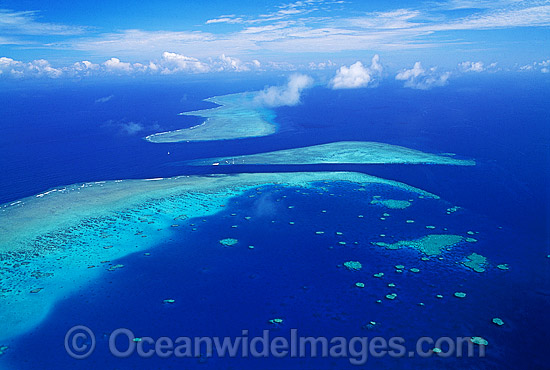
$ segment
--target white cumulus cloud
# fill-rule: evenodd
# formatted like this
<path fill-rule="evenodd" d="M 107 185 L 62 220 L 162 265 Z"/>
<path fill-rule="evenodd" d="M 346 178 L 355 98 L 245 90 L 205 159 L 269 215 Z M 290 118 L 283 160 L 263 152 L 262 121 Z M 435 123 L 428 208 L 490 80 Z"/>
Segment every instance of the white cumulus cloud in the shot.
<path fill-rule="evenodd" d="M 525 72 L 526 71 L 539 71 L 543 73 L 550 73 L 550 59 L 546 60 L 544 60 L 540 62 L 536 62 L 518 67 L 519 71 Z M 1 69 L 1 59 L 0 61 L 0 71 Z"/>
<path fill-rule="evenodd" d="M 98 71 L 101 67 L 99 64 L 95 64 L 91 62 L 85 60 L 80 62 L 76 62 L 72 65 L 68 67 L 63 68 L 63 70 L 73 77 L 78 76 L 87 76 L 91 75 L 94 71 Z"/>
<path fill-rule="evenodd" d="M 484 63 L 480 61 L 476 62 L 467 61 L 460 63 L 459 63 L 458 67 L 460 71 L 465 72 L 481 72 L 485 70 Z"/>
<path fill-rule="evenodd" d="M 358 61 L 349 67 L 343 66 L 337 71 L 335 77 L 330 82 L 330 86 L 334 89 L 351 89 L 376 85 L 381 77 L 383 69 L 379 61 L 379 55 L 374 55 L 372 59 L 370 67 L 364 67 L 362 63 Z"/>
<path fill-rule="evenodd" d="M 220 69 L 223 70 L 232 70 L 241 72 L 242 71 L 249 71 L 250 69 L 249 67 L 240 60 L 236 58 L 231 57 L 224 54 L 223 54 L 219 57 L 220 63 L 221 61 Z"/>
<path fill-rule="evenodd" d="M 285 106 L 293 106 L 299 104 L 301 96 L 303 90 L 312 86 L 313 84 L 313 79 L 307 75 L 299 74 L 294 74 L 289 77 L 288 83 L 284 86 L 273 86 L 265 89 L 257 94 L 257 101 L 262 104 L 270 107 Z"/>
<path fill-rule="evenodd" d="M 13 75 L 15 71 L 17 71 L 21 69 L 24 65 L 22 62 L 14 60 L 15 59 L 4 57 L 0 57 L 0 74 L 9 73 Z"/>
<path fill-rule="evenodd" d="M 36 60 L 26 63 L 5 57 L 0 57 L 0 74 L 6 74 L 13 77 L 41 77 L 43 76 L 53 78 L 57 78 L 61 76 L 63 72 L 63 70 L 52 67 L 48 61 L 43 59 Z"/>
<path fill-rule="evenodd" d="M 416 62 L 412 69 L 405 69 L 398 73 L 395 77 L 396 80 L 404 81 L 404 86 L 412 88 L 425 90 L 433 87 L 446 85 L 451 74 L 450 72 L 438 72 L 436 67 L 433 67 L 426 70 L 422 66 L 420 62 Z"/>
<path fill-rule="evenodd" d="M 470 61 L 466 61 L 458 64 L 458 67 L 459 71 L 464 72 L 475 72 L 492 71 L 490 70 L 495 71 L 497 64 L 498 63 L 492 63 L 488 65 L 485 65 L 482 61 L 474 62 Z"/>
<path fill-rule="evenodd" d="M 131 64 L 126 62 L 121 62 L 120 59 L 114 57 L 104 62 L 103 64 L 107 71 L 112 72 L 121 72 L 128 73 L 132 72 L 133 69 Z"/>
<path fill-rule="evenodd" d="M 121 75 L 158 74 L 193 73 L 203 73 L 227 71 L 232 72 L 243 72 L 261 69 L 262 65 L 259 60 L 245 61 L 222 54 L 219 58 L 202 61 L 196 58 L 172 52 L 163 52 L 161 58 L 143 63 L 136 62 L 134 63 L 123 61 L 116 57 L 111 58 L 100 64 L 93 63 L 87 60 L 76 62 L 70 65 L 59 68 L 52 67 L 48 61 L 41 59 L 27 63 L 4 57 L 0 57 L 0 74 L 4 77 L 46 77 L 55 78 L 63 76 L 74 78 L 79 78 L 91 76 Z"/>
<path fill-rule="evenodd" d="M 550 58 L 549 60 L 543 61 L 539 63 L 537 64 L 542 67 L 541 70 L 542 73 L 550 73 Z"/>
<path fill-rule="evenodd" d="M 246 72 L 254 70 L 260 70 L 262 65 L 261 62 L 255 59 L 251 61 L 243 61 L 237 58 L 223 54 L 216 58 L 209 58 L 208 63 L 212 71 L 216 71 L 220 72 L 224 71 L 237 72 Z"/>
<path fill-rule="evenodd" d="M 156 63 L 150 61 L 150 69 L 155 71 L 158 70 L 163 74 L 169 74 L 178 72 L 182 72 L 203 73 L 210 71 L 210 67 L 206 64 L 202 62 L 195 58 L 171 52 L 163 52 L 161 60 Z"/>

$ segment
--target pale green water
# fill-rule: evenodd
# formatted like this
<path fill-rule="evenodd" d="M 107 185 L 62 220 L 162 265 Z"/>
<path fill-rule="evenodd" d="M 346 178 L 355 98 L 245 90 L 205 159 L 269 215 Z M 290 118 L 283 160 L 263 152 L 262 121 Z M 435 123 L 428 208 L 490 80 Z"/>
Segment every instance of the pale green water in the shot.
<path fill-rule="evenodd" d="M 383 184 L 414 193 L 422 197 L 438 198 L 437 196 L 405 184 L 358 173 L 346 172 L 319 172 L 315 173 L 274 173 L 181 177 L 165 179 L 112 181 L 69 186 L 37 196 L 27 198 L 12 206 L 4 206 L 0 212 L 0 253 L 1 259 L 0 302 L 0 340 L 11 337 L 29 330 L 45 318 L 53 305 L 73 292 L 84 289 L 89 282 L 105 273 L 116 274 L 116 270 L 123 267 L 111 262 L 127 255 L 149 249 L 169 238 L 175 225 L 186 219 L 209 216 L 218 213 L 230 199 L 260 185 L 277 184 L 299 187 L 308 187 L 314 182 L 346 181 L 361 184 Z M 371 197 L 366 191 L 364 197 Z"/>
<path fill-rule="evenodd" d="M 255 154 L 230 157 L 223 157 L 195 160 L 186 162 L 193 165 L 208 165 L 217 164 L 221 165 L 240 164 L 338 164 L 344 163 L 353 164 L 438 164 L 471 166 L 476 164 L 473 160 L 460 160 L 441 155 L 432 154 L 400 146 L 376 142 L 342 141 L 333 143 Z"/>
<path fill-rule="evenodd" d="M 180 113 L 182 115 L 205 117 L 206 121 L 200 125 L 189 128 L 154 134 L 146 137 L 146 140 L 155 143 L 166 143 L 192 141 L 202 141 L 236 139 L 240 138 L 264 136 L 272 134 L 276 132 L 276 126 L 273 122 L 274 117 L 274 113 L 270 110 L 262 106 L 255 101 L 256 93 L 250 92 L 246 92 L 209 98 L 204 100 L 221 105 L 219 107 L 195 111 Z"/>

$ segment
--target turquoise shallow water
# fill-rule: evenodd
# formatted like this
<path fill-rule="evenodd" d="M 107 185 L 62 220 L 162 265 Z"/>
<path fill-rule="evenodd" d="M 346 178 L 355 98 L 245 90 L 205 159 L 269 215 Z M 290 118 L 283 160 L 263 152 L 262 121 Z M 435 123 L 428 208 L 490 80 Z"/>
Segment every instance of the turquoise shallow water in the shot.
<path fill-rule="evenodd" d="M 80 241 L 90 247 L 103 238 L 101 245 L 113 245 L 113 249 L 136 249 L 130 256 L 112 260 L 93 269 L 84 269 L 87 261 L 73 267 L 87 274 L 87 281 L 56 304 L 45 321 L 13 343 L 14 350 L 4 359 L 20 368 L 27 368 L 24 353 L 32 349 L 45 365 L 89 368 L 108 363 L 123 369 L 141 365 L 141 358 L 115 359 L 108 352 L 108 334 L 118 327 L 130 328 L 138 336 L 237 336 L 246 328 L 256 335 L 269 328 L 274 335 L 288 336 L 291 329 L 296 328 L 305 336 L 402 336 L 412 343 L 420 336 L 482 336 L 491 342 L 489 349 L 502 347 L 522 330 L 537 330 L 532 318 L 517 312 L 511 317 L 517 299 L 534 303 L 538 299 L 530 294 L 518 295 L 511 301 L 508 292 L 526 285 L 523 267 L 515 263 L 507 253 L 493 246 L 510 239 L 510 232 L 464 210 L 447 215 L 447 209 L 453 205 L 441 200 L 429 199 L 385 185 L 321 184 L 309 189 L 292 187 L 268 186 L 252 189 L 228 202 L 219 214 L 197 219 L 172 220 L 182 212 L 176 199 L 168 199 L 131 212 L 120 213 L 111 219 L 90 220 L 79 227 Z M 206 356 L 202 359 L 152 359 L 153 367 L 246 368 L 296 366 L 319 369 L 352 368 L 347 359 L 227 359 Z M 462 243 L 437 257 L 422 261 L 423 254 L 413 249 L 387 250 L 370 244 L 374 240 L 398 241 L 414 239 L 430 233 L 449 233 L 466 236 L 469 230 L 477 231 L 478 243 Z M 437 368 L 445 364 L 497 366 L 511 356 L 519 356 L 522 348 L 533 344 L 526 338 L 513 354 L 490 351 L 487 359 L 415 359 L 407 362 L 394 359 L 370 359 L 368 365 Z M 97 336 L 97 351 L 85 361 L 72 360 L 58 344 L 64 332 L 76 323 L 89 326 Z M 473 251 L 483 253 L 490 260 L 485 273 L 478 274 L 458 263 Z M 412 200 L 410 208 L 393 210 L 371 203 L 373 198 Z M 341 265 L 350 260 L 362 262 L 361 271 L 350 271 Z M 111 239 L 113 232 L 126 222 L 132 225 L 127 232 Z M 234 237 L 239 242 L 231 247 L 223 247 L 218 240 Z M 507 326 L 500 328 L 490 322 L 494 316 L 502 317 Z M 496 268 L 497 263 L 509 263 L 512 269 L 504 272 Z M 268 320 L 281 317 L 285 322 L 276 328 Z M 452 296 L 455 291 L 467 292 L 467 298 L 461 299 Z M 397 293 L 395 301 L 383 298 L 390 293 Z M 145 235 L 157 241 L 147 247 Z M 395 265 L 405 265 L 404 272 L 396 272 Z M 53 332 L 53 341 L 36 340 L 46 337 Z M 357 281 L 366 283 L 362 290 L 354 285 Z M 371 320 L 377 323 L 373 328 L 364 328 Z M 163 304 L 164 299 L 175 299 L 174 304 Z M 104 271 L 116 265 L 125 265 L 113 271 Z M 155 208 L 164 210 L 158 214 L 150 215 Z M 427 230 L 425 225 L 434 225 L 437 229 Z M 384 272 L 380 279 L 372 275 Z M 44 283 L 48 276 L 36 280 Z"/>
<path fill-rule="evenodd" d="M 277 126 L 274 121 L 275 115 L 273 111 L 262 106 L 257 100 L 257 92 L 247 92 L 211 97 L 204 101 L 217 104 L 217 107 L 204 110 L 192 111 L 179 113 L 183 116 L 199 116 L 205 121 L 198 125 L 186 128 L 147 135 L 146 140 L 155 143 L 171 143 L 197 141 L 228 140 L 252 137 L 267 136 L 276 132 Z"/>
<path fill-rule="evenodd" d="M 21 293 L 38 311 L 16 310 L 30 330 L 20 337 L 0 340 L 0 368 L 211 368 L 258 369 L 300 368 L 311 369 L 373 368 L 544 368 L 549 329 L 544 319 L 550 305 L 547 212 L 548 167 L 547 86 L 524 80 L 463 81 L 442 90 L 419 92 L 389 86 L 348 92 L 314 88 L 303 97 L 304 105 L 276 109 L 279 131 L 271 136 L 214 143 L 151 144 L 141 138 L 156 131 L 155 121 L 166 131 L 197 124 L 201 121 L 176 113 L 209 107 L 202 98 L 236 91 L 255 90 L 263 86 L 185 85 L 190 97 L 182 98 L 182 86 L 105 86 L 46 89 L 35 95 L 22 90 L 3 95 L 0 147 L 0 168 L 10 175 L 0 178 L 1 200 L 10 202 L 66 184 L 124 178 L 148 178 L 214 172 L 252 172 L 352 170 L 400 181 L 442 196 L 440 200 L 419 197 L 417 193 L 373 183 L 360 191 L 350 184 L 321 184 L 326 190 L 268 187 L 257 193 L 255 186 L 217 209 L 222 212 L 194 219 L 175 220 L 184 204 L 175 198 L 147 204 L 98 217 L 91 215 L 68 232 L 45 234 L 40 244 L 49 250 L 47 257 L 2 255 L 0 285 L 10 290 L 19 283 L 28 286 Z M 398 334 L 412 344 L 421 336 L 482 336 L 489 341 L 487 359 L 370 358 L 365 366 L 353 367 L 347 359 L 225 359 L 218 358 L 168 359 L 114 358 L 108 351 L 108 335 L 123 325 L 140 336 L 227 335 L 234 338 L 247 328 L 253 336 L 268 328 L 273 335 L 289 336 L 294 327 L 304 335 L 390 337 Z M 456 152 L 455 158 L 476 160 L 476 166 L 341 165 L 192 167 L 181 164 L 193 159 L 230 156 L 349 140 L 378 141 L 433 153 Z M 464 242 L 425 262 L 415 249 L 387 250 L 370 244 L 374 241 L 394 242 L 447 232 L 479 240 L 474 243 Z M 77 323 L 89 326 L 97 338 L 95 353 L 87 359 L 78 361 L 68 356 L 63 344 L 66 331 Z M 411 206 L 401 211 L 370 204 L 373 193 L 392 199 L 414 199 Z M 471 251 L 488 257 L 486 272 L 479 274 L 459 264 Z M 139 122 L 145 129 L 136 136 L 124 134 L 120 126 L 131 121 Z M 363 269 L 350 272 L 341 265 L 347 261 L 361 261 Z M 112 106 L 94 104 L 96 98 L 113 94 Z M 218 240 L 236 237 L 238 244 L 224 248 Z M 103 210 L 93 202 L 83 202 L 82 210 Z M 48 298 L 55 282 L 64 286 L 54 298 Z M 501 328 L 490 321 L 497 316 L 505 321 Z M 12 291 L 1 293 L 6 308 Z M 283 325 L 272 325 L 268 320 L 282 317 Z M 508 263 L 510 271 L 497 269 L 499 263 Z M 449 215 L 446 210 L 455 205 L 463 207 Z M 466 292 L 466 298 L 454 298 L 453 292 Z M 385 294 L 397 293 L 395 300 L 386 300 Z M 405 267 L 402 273 L 395 272 L 397 263 Z M 366 285 L 363 289 L 354 286 L 359 280 Z M 372 320 L 377 325 L 363 329 Z"/>
<path fill-rule="evenodd" d="M 1 285 L 2 299 L 1 312 L 6 320 L 0 323 L 0 339 L 5 340 L 25 332 L 41 321 L 54 303 L 75 289 L 82 289 L 86 282 L 97 275 L 96 269 L 112 271 L 125 266 L 111 263 L 112 259 L 119 258 L 165 241 L 171 229 L 181 226 L 177 222 L 196 217 L 205 217 L 219 212 L 231 198 L 249 189 L 263 184 L 284 183 L 307 188 L 312 181 L 325 180 L 329 181 L 346 179 L 358 184 L 379 183 L 407 190 L 424 197 L 434 196 L 406 185 L 355 173 L 342 173 L 246 174 L 231 176 L 184 177 L 179 178 L 105 182 L 69 186 L 43 193 L 3 207 L 1 211 L 3 236 L 0 245 L 3 267 Z"/>

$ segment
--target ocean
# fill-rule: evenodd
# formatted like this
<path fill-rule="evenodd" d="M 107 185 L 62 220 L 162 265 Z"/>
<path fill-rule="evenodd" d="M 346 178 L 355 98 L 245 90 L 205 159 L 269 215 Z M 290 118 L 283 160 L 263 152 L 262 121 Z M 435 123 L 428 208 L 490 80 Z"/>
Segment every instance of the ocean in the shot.
<path fill-rule="evenodd" d="M 550 301 L 549 187 L 550 161 L 550 87 L 548 81 L 504 73 L 453 80 L 449 86 L 424 91 L 408 89 L 389 81 L 376 88 L 334 91 L 320 85 L 304 92 L 301 105 L 274 108 L 278 133 L 269 136 L 226 141 L 155 144 L 142 139 L 149 134 L 199 125 L 201 118 L 177 115 L 181 112 L 214 107 L 203 98 L 259 89 L 280 82 L 280 77 L 181 80 L 69 81 L 38 86 L 30 81 L 8 86 L 0 93 L 0 204 L 6 204 L 56 188 L 78 183 L 228 173 L 353 171 L 404 183 L 440 196 L 439 201 L 384 184 L 316 183 L 311 187 L 267 185 L 251 188 L 232 198 L 217 214 L 174 221 L 171 212 L 150 222 L 178 224 L 151 245 L 110 262 L 123 268 L 103 270 L 59 300 L 35 328 L 0 344 L 9 346 L 0 357 L 0 367 L 19 369 L 106 368 L 272 369 L 417 368 L 546 368 L 545 350 L 550 342 L 547 314 Z M 109 335 L 118 328 L 128 328 L 138 337 L 257 337 L 267 330 L 271 336 L 290 338 L 292 328 L 304 337 L 403 337 L 408 351 L 402 356 L 371 356 L 362 364 L 353 364 L 351 351 L 345 356 L 289 358 L 209 355 L 203 347 L 197 357 L 143 358 L 135 353 L 126 358 L 116 358 L 109 350 Z M 192 159 L 249 154 L 348 140 L 382 142 L 433 153 L 455 153 L 454 158 L 476 160 L 476 166 L 389 164 L 361 164 L 190 166 L 185 161 Z M 480 336 L 488 340 L 485 357 L 467 357 L 409 356 L 418 338 L 465 337 Z M 458 235 L 475 238 L 427 259 L 415 248 L 386 249 L 372 243 L 420 239 L 430 233 Z M 95 333 L 96 348 L 89 358 L 78 360 L 69 355 L 63 341 L 68 329 L 83 324 Z M 462 264 L 471 252 L 488 258 L 484 273 L 476 273 Z M 371 203 L 374 198 L 412 200 L 406 209 L 390 209 Z M 360 261 L 363 267 L 356 272 L 345 267 L 345 261 Z M 236 245 L 224 246 L 219 242 L 225 238 L 237 239 Z M 498 317 L 505 322 L 501 327 L 491 321 Z M 497 268 L 498 264 L 509 264 L 509 271 Z M 455 292 L 466 292 L 465 298 L 454 297 Z M 129 237 L 119 243 L 139 243 Z"/>

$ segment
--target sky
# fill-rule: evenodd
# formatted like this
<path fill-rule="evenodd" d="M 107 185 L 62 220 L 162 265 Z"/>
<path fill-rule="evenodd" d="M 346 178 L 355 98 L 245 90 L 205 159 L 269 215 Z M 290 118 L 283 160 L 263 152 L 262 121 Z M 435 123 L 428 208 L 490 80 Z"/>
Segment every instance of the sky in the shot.
<path fill-rule="evenodd" d="M 395 71 L 406 82 L 413 76 L 435 74 L 433 67 L 441 72 L 433 78 L 445 80 L 445 73 L 440 70 L 470 72 L 502 70 L 550 72 L 550 0 L 454 0 L 400 1 L 306 0 L 287 2 L 261 0 L 247 1 L 210 0 L 198 2 L 177 0 L 136 2 L 128 0 L 84 2 L 66 1 L 0 0 L 0 77 L 45 76 L 54 78 L 111 72 L 118 74 L 145 73 L 206 73 L 223 71 L 310 70 L 334 69 L 354 78 L 358 72 L 367 73 L 372 84 L 378 67 L 372 65 L 374 56 L 387 69 Z"/>

